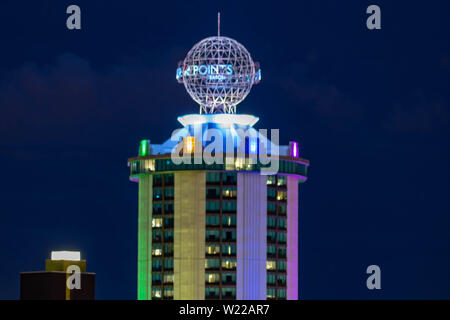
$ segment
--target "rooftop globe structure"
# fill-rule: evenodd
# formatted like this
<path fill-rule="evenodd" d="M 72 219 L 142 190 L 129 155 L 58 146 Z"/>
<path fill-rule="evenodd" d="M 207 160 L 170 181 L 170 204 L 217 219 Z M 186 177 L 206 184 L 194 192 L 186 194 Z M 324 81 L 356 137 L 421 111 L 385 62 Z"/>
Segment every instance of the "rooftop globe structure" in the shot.
<path fill-rule="evenodd" d="M 253 85 L 258 83 L 261 78 L 261 73 L 258 62 L 254 62 L 250 54 L 244 46 L 235 40 L 224 36 L 220 36 L 220 25 L 218 36 L 210 37 L 202 40 L 193 46 L 183 61 L 179 63 L 176 76 L 179 83 L 183 83 L 190 96 L 200 105 L 200 113 L 236 113 L 236 105 L 243 101 L 250 91 Z"/>

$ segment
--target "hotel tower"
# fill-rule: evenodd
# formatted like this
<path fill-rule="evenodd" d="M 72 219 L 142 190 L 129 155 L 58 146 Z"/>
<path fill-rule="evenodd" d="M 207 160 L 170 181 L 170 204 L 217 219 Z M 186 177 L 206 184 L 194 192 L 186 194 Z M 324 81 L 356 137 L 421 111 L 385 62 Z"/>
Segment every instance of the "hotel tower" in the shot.
<path fill-rule="evenodd" d="M 221 35 L 219 31 L 217 36 L 206 38 L 195 45 L 178 65 L 176 78 L 200 106 L 199 113 L 177 117 L 182 127 L 172 133 L 169 139 L 161 144 L 154 144 L 147 140 L 140 141 L 139 155 L 128 159 L 131 181 L 138 183 L 138 300 L 153 299 L 298 299 L 298 205 L 299 184 L 306 181 L 309 162 L 299 156 L 299 143 L 292 141 L 286 146 L 278 145 L 278 130 L 255 130 L 258 117 L 236 113 L 236 107 L 248 94 L 252 86 L 260 82 L 261 74 L 258 63 L 253 61 L 248 51 L 237 41 Z"/>

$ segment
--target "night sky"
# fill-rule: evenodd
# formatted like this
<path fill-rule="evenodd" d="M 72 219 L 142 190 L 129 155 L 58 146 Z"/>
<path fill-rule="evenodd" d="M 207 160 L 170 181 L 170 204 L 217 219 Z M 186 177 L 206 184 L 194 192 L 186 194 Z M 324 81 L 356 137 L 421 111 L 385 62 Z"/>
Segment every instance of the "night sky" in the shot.
<path fill-rule="evenodd" d="M 137 255 L 137 185 L 128 180 L 127 157 L 137 156 L 139 140 L 146 138 L 161 144 L 179 124 L 176 119 L 179 115 L 198 112 L 198 107 L 175 77 L 177 63 L 197 41 L 217 34 L 217 11 L 221 11 L 221 34 L 241 42 L 261 65 L 262 80 L 238 107 L 238 112 L 260 116 L 257 128 L 280 128 L 281 142 L 300 141 L 302 158 L 310 159 L 309 180 L 300 186 L 300 299 L 450 299 L 450 40 L 450 1 L 436 1 L 245 1 L 46 1 L 2 0 L 0 4 L 0 218 L 0 299 L 19 299 L 19 272 L 43 270 L 52 250 L 80 250 L 89 271 L 96 272 L 96 298 L 101 299 L 136 299 Z M 82 30 L 72 32 L 66 28 L 66 7 L 72 4 L 81 6 Z M 371 3 L 381 6 L 382 30 L 368 30 L 366 9 Z M 381 290 L 368 290 L 366 268 L 373 263 L 381 267 Z"/>

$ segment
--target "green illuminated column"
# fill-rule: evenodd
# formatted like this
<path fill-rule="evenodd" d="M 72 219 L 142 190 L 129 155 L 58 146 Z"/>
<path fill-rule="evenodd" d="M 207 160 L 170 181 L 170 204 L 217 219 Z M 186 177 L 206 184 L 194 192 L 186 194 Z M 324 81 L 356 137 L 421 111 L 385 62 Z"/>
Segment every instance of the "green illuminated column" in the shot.
<path fill-rule="evenodd" d="M 206 187 L 206 175 L 204 171 L 175 172 L 174 233 L 174 300 L 205 300 L 205 209 Z"/>
<path fill-rule="evenodd" d="M 138 219 L 138 300 L 151 300 L 151 285 L 152 279 L 151 274 L 152 266 L 151 257 L 152 235 L 152 183 L 153 185 L 152 175 L 147 175 L 139 177 L 139 196 Z"/>

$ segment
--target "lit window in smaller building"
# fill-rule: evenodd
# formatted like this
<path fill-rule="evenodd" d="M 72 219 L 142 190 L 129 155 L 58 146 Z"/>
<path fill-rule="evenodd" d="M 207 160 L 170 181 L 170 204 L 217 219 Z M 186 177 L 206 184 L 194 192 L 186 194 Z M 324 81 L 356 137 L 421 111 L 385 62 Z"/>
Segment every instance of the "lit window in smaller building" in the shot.
<path fill-rule="evenodd" d="M 274 261 L 267 261 L 267 270 L 276 270 L 276 262 Z"/>
<path fill-rule="evenodd" d="M 152 221 L 152 227 L 155 228 L 161 228 L 163 223 L 163 219 L 161 218 L 153 218 Z"/>

